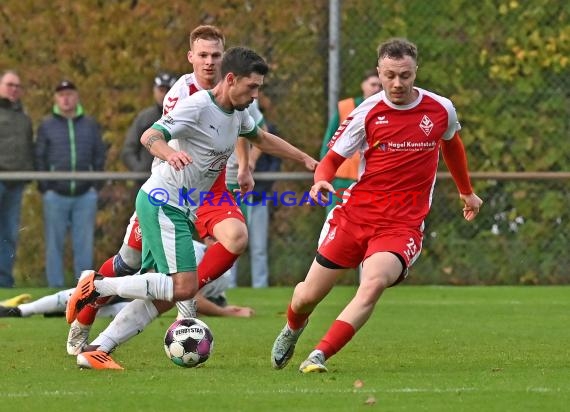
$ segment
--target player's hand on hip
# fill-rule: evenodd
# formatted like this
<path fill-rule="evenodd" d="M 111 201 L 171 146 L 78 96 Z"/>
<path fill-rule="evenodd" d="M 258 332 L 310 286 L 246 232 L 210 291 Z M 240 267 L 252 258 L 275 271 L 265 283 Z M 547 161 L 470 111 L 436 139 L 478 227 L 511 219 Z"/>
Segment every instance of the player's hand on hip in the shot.
<path fill-rule="evenodd" d="M 317 182 L 311 187 L 310 192 L 310 196 L 314 201 L 323 206 L 327 203 L 328 199 L 328 192 L 334 193 L 335 192 L 334 188 L 330 182 L 323 180 Z"/>
<path fill-rule="evenodd" d="M 186 152 L 182 151 L 174 151 L 167 156 L 165 160 L 176 170 L 181 170 L 188 164 L 192 163 L 192 159 Z"/>
<path fill-rule="evenodd" d="M 468 195 L 460 194 L 460 199 L 464 202 L 463 212 L 464 218 L 469 221 L 473 220 L 478 214 L 483 203 L 482 199 L 479 198 L 474 192 Z"/>

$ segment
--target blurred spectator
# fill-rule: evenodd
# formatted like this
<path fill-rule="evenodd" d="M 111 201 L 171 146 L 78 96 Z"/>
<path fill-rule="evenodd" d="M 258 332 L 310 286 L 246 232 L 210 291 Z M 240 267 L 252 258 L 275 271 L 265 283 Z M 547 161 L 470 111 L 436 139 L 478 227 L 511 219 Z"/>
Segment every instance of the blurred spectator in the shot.
<path fill-rule="evenodd" d="M 0 171 L 28 171 L 33 170 L 33 128 L 31 119 L 24 111 L 20 99 L 23 91 L 20 78 L 16 72 L 9 70 L 2 73 L 0 79 L 0 142 L 3 148 L 0 152 Z M 0 181 L 0 287 L 14 287 L 13 269 L 18 239 L 22 198 L 25 182 L 19 181 Z"/>
<path fill-rule="evenodd" d="M 152 126 L 162 115 L 163 100 L 167 92 L 175 83 L 177 79 L 173 74 L 166 72 L 161 72 L 155 75 L 153 89 L 154 104 L 140 111 L 132 123 L 127 133 L 121 153 L 121 158 L 123 162 L 130 171 L 139 172 L 150 172 L 153 158 L 149 151 L 144 148 L 140 142 L 140 138 L 143 132 Z"/>
<path fill-rule="evenodd" d="M 347 118 L 351 111 L 359 105 L 366 99 L 381 90 L 381 85 L 377 70 L 375 69 L 365 71 L 361 83 L 362 96 L 344 99 L 339 101 L 337 107 L 337 111 L 329 121 L 324 137 L 320 153 L 320 159 L 324 158 L 329 149 L 328 145 L 341 123 Z M 336 191 L 349 188 L 352 183 L 357 180 L 360 157 L 358 152 L 351 158 L 346 160 L 338 169 L 332 184 Z M 330 203 L 326 208 L 327 215 L 337 203 L 342 201 L 342 198 L 331 194 L 329 198 Z"/>
<path fill-rule="evenodd" d="M 95 182 L 84 180 L 40 180 L 39 188 L 43 195 L 43 201 L 46 255 L 46 276 L 49 287 L 64 287 L 64 249 L 67 230 L 71 229 L 74 274 L 77 278 L 82 271 L 93 267 L 93 248 L 95 221 L 97 206 L 97 191 Z M 61 172 L 88 171 L 98 171 L 103 170 L 105 159 L 105 148 L 98 123 L 91 117 L 85 115 L 79 100 L 79 94 L 76 87 L 72 82 L 64 80 L 55 88 L 53 113 L 44 119 L 38 128 L 36 148 L 36 166 L 39 171 Z"/>
<path fill-rule="evenodd" d="M 32 296 L 28 294 L 22 294 L 0 302 L 0 317 L 26 317 L 42 313 L 45 317 L 64 316 L 68 299 L 74 289 L 67 289 L 32 301 Z M 225 292 L 228 288 L 231 280 L 229 270 L 220 277 L 205 285 L 196 295 L 197 311 L 201 316 L 246 317 L 253 317 L 256 311 L 249 307 L 239 306 L 228 303 Z M 107 316 L 114 317 L 127 303 L 123 298 L 114 298 L 107 304 L 103 305 L 97 313 L 98 316 Z M 200 242 L 193 241 L 197 262 L 202 261 L 207 246 Z M 210 244 L 216 240 L 210 240 Z M 178 314 L 178 318 L 184 317 Z"/>

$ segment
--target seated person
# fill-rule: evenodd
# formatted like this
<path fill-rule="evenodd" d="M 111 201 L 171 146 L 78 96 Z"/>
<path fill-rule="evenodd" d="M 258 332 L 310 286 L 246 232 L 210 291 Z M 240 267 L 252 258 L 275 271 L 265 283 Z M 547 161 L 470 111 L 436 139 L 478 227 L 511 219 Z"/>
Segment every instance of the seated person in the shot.
<path fill-rule="evenodd" d="M 30 302 L 32 296 L 24 294 L 0 302 L 0 317 L 28 317 L 33 315 L 42 314 L 46 317 L 59 316 L 64 316 L 68 298 L 75 289 L 71 288 L 38 299 Z M 230 286 L 230 276 L 229 271 L 219 278 L 203 287 L 196 296 L 196 307 L 198 315 L 207 316 L 250 317 L 256 312 L 251 308 L 229 305 L 224 292 Z M 126 300 L 119 298 L 102 307 L 98 313 L 98 317 L 113 317 L 127 304 Z M 194 242 L 197 259 L 203 257 L 206 246 L 199 242 Z"/>

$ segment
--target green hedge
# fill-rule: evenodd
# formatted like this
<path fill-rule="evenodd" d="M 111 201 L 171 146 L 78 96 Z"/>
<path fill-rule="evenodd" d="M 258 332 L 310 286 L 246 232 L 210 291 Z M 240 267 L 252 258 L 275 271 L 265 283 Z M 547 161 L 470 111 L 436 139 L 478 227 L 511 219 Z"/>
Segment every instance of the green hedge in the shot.
<path fill-rule="evenodd" d="M 140 109 L 151 103 L 151 80 L 156 70 L 167 69 L 182 73 L 189 71 L 186 59 L 188 31 L 202 22 L 219 25 L 226 33 L 229 45 L 250 45 L 266 57 L 272 68 L 264 89 L 276 106 L 268 115 L 291 142 L 317 157 L 326 122 L 328 31 L 328 1 L 200 1 L 79 1 L 55 0 L 46 5 L 33 0 L 3 0 L 0 14 L 1 68 L 17 68 L 27 89 L 23 102 L 36 123 L 51 109 L 53 85 L 65 76 L 78 84 L 84 105 L 104 126 L 109 149 L 107 170 L 125 170 L 118 157 L 127 127 Z M 406 36 L 421 48 L 417 84 L 453 99 L 463 126 L 462 136 L 469 152 L 472 171 L 567 171 L 570 158 L 569 108 L 570 4 L 561 1 L 537 0 L 530 2 L 487 0 L 473 2 L 468 0 L 385 2 L 355 0 L 341 3 L 341 46 L 342 96 L 357 94 L 361 72 L 374 65 L 377 43 L 391 36 Z M 428 225 L 431 235 L 426 236 L 423 255 L 414 271 L 413 281 L 447 283 L 550 283 L 567 281 L 568 183 L 481 182 L 474 184 L 486 201 L 484 214 L 471 226 L 460 220 L 454 186 L 443 183 Z M 323 215 L 321 211 L 290 208 L 276 211 L 272 229 L 272 283 L 292 283 L 301 278 L 310 263 Z M 98 217 L 96 261 L 100 262 L 119 247 L 133 204 L 135 187 L 111 183 L 104 188 Z M 33 185 L 26 192 L 21 238 L 16 271 L 20 283 L 44 284 L 41 203 Z M 524 221 L 515 232 L 492 229 L 510 224 L 519 217 Z M 243 263 L 241 276 L 247 278 L 247 264 Z M 285 170 L 298 170 L 297 166 L 285 163 Z"/>

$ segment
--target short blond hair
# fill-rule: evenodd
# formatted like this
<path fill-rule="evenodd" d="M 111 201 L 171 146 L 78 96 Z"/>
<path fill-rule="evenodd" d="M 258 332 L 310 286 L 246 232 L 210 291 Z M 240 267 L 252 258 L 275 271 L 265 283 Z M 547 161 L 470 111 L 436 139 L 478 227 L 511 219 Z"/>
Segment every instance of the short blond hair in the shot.
<path fill-rule="evenodd" d="M 205 40 L 211 40 L 220 41 L 225 48 L 225 38 L 221 30 L 215 26 L 211 25 L 201 25 L 197 27 L 190 33 L 189 40 L 190 50 L 194 42 L 200 39 Z"/>

